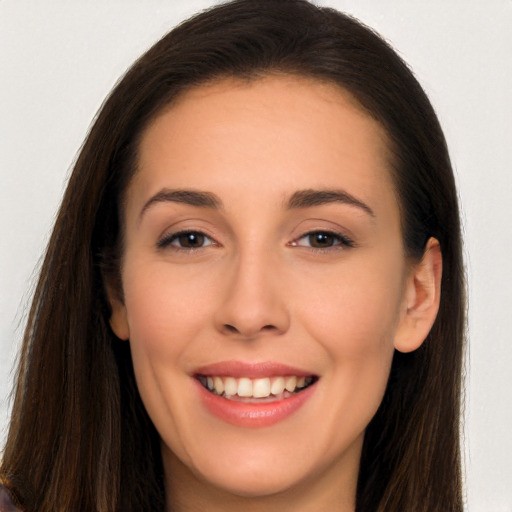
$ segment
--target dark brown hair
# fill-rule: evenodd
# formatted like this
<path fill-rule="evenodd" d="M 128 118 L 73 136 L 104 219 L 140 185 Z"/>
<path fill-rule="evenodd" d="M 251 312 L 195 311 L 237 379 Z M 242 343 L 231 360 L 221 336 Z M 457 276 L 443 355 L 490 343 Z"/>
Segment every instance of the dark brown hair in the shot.
<path fill-rule="evenodd" d="M 75 164 L 47 251 L 28 320 L 18 374 L 12 418 L 0 474 L 29 511 L 163 511 L 163 475 L 158 436 L 146 413 L 136 389 L 128 344 L 118 341 L 109 328 L 110 309 L 104 292 L 104 278 L 115 284 L 122 241 L 120 214 L 122 195 L 136 169 L 137 144 L 148 122 L 182 92 L 209 81 L 229 77 L 252 80 L 270 73 L 292 74 L 333 83 L 350 92 L 364 110 L 386 128 L 392 157 L 391 170 L 400 205 L 404 244 L 410 257 L 420 259 L 429 236 L 437 238 L 442 248 L 443 266 L 441 303 L 438 317 L 424 345 L 410 354 L 395 353 L 389 382 L 382 404 L 366 431 L 357 490 L 358 512 L 435 511 L 462 511 L 459 424 L 464 325 L 464 288 L 457 195 L 445 140 L 432 106 L 410 70 L 384 40 L 350 16 L 300 0 L 239 0 L 215 7 L 192 18 L 171 31 L 135 63 L 104 103 Z"/>

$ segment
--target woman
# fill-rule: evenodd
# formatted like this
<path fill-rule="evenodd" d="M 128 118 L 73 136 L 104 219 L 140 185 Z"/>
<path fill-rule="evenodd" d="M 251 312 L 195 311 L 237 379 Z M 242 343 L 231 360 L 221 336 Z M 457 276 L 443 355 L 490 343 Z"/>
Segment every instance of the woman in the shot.
<path fill-rule="evenodd" d="M 107 99 L 78 158 L 51 239 L 27 326 L 10 430 L 1 469 L 2 480 L 24 510 L 257 510 L 462 511 L 459 442 L 460 384 L 464 315 L 460 233 L 456 192 L 444 137 L 429 101 L 405 64 L 377 35 L 351 18 L 298 0 L 244 1 L 223 4 L 178 26 L 139 59 Z"/>

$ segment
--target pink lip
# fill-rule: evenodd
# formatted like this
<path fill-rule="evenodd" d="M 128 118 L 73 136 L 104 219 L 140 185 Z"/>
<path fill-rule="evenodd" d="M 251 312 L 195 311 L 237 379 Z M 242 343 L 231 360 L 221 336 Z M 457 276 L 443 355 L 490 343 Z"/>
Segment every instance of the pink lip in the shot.
<path fill-rule="evenodd" d="M 203 366 L 195 370 L 194 375 L 231 376 L 236 378 L 247 377 L 253 379 L 263 377 L 292 376 L 310 376 L 314 374 L 288 365 L 266 361 L 259 362 L 224 361 L 217 363 Z"/>
<path fill-rule="evenodd" d="M 217 395 L 207 390 L 195 377 L 194 380 L 202 403 L 211 414 L 232 425 L 249 428 L 257 428 L 270 426 L 284 420 L 301 408 L 313 394 L 317 386 L 314 384 L 287 398 L 271 402 L 251 403 L 232 400 Z M 256 363 L 246 363 L 235 361 L 226 361 L 205 366 L 198 368 L 194 375 L 232 376 L 236 378 L 245 377 L 253 378 L 277 376 L 310 376 L 314 374 L 290 366 L 270 362 Z"/>

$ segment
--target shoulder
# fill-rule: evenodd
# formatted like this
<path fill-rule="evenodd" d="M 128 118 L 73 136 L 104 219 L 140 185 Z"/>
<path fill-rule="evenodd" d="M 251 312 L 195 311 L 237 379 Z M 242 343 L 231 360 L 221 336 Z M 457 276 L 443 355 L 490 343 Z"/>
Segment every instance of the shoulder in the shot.
<path fill-rule="evenodd" d="M 13 497 L 6 487 L 0 484 L 0 512 L 22 512 L 22 510 L 15 505 L 15 501 Z"/>

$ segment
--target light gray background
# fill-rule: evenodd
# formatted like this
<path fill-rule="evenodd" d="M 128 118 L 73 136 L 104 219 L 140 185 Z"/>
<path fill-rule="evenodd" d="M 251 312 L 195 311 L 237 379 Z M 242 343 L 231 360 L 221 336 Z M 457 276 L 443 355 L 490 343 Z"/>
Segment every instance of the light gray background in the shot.
<path fill-rule="evenodd" d="M 450 147 L 462 202 L 470 307 L 470 347 L 468 365 L 465 446 L 467 510 L 471 512 L 512 512 L 512 285 L 511 174 L 512 146 L 512 0 L 333 0 L 322 2 L 353 14 L 388 38 L 413 68 L 438 111 Z M 71 2 L 64 0 L 0 0 L 0 405 L 0 446 L 6 434 L 13 363 L 18 348 L 37 265 L 45 246 L 72 161 L 103 98 L 134 59 L 181 19 L 213 3 L 209 0 L 124 0 Z"/>

